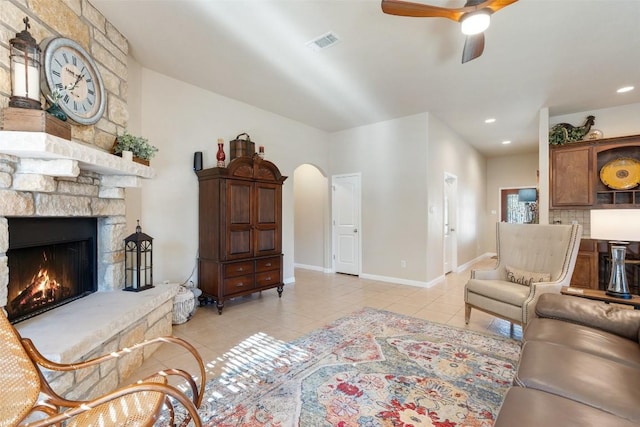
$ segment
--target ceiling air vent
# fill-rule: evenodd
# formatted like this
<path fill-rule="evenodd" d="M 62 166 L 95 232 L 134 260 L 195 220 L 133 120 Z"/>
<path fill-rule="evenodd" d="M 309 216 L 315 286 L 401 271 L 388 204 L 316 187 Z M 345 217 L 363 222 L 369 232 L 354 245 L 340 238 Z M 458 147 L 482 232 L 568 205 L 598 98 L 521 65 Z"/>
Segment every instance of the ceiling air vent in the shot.
<path fill-rule="evenodd" d="M 319 51 L 319 50 L 327 48 L 333 45 L 339 41 L 338 37 L 332 32 L 329 32 L 319 37 L 306 43 L 306 46 L 310 48 L 315 51 Z"/>

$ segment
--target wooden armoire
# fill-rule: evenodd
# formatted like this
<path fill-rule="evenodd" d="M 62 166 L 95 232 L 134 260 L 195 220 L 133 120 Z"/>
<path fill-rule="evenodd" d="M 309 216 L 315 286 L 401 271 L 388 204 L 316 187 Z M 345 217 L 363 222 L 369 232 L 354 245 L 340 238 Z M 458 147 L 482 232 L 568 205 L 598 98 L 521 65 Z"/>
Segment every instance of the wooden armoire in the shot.
<path fill-rule="evenodd" d="M 199 247 L 198 266 L 199 286 L 204 296 L 215 300 L 220 315 L 226 300 L 276 287 L 280 297 L 283 291 L 282 232 L 282 185 L 286 178 L 274 164 L 257 156 L 234 158 L 226 168 L 211 168 L 198 171 L 199 189 Z"/>

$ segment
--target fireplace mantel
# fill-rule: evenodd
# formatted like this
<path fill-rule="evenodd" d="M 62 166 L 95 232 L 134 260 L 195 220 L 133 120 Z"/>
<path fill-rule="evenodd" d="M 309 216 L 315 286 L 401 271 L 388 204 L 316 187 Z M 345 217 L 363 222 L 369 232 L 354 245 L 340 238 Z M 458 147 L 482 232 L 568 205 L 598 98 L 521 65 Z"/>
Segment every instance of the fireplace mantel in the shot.
<path fill-rule="evenodd" d="M 101 175 L 118 176 L 133 176 L 143 178 L 151 178 L 155 177 L 155 171 L 150 167 L 133 162 L 83 143 L 67 140 L 42 132 L 6 131 L 0 131 L 0 153 L 16 156 L 22 159 L 59 160 L 68 161 L 69 165 L 67 169 L 72 171 L 79 170 L 94 172 Z M 62 176 L 66 174 L 58 172 L 51 172 L 51 176 Z M 44 175 L 47 173 L 37 172 Z"/>

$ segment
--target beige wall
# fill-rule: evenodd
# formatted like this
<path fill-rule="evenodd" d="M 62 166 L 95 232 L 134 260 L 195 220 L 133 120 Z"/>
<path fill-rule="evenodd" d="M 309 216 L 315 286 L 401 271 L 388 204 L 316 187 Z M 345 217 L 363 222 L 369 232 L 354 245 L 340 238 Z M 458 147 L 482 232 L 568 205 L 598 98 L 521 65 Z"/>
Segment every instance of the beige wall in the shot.
<path fill-rule="evenodd" d="M 443 278 L 443 241 L 444 177 L 445 172 L 457 176 L 457 222 L 456 226 L 457 248 L 457 271 L 485 254 L 486 250 L 482 245 L 486 221 L 486 159 L 445 124 L 434 116 L 430 114 L 428 133 L 429 148 L 428 153 L 428 177 L 427 185 L 429 197 L 429 213 L 427 253 L 428 280 Z"/>
<path fill-rule="evenodd" d="M 484 222 L 485 186 L 485 159 L 438 119 L 426 113 L 422 113 L 331 134 L 331 175 L 360 172 L 362 177 L 362 223 L 361 227 L 362 249 L 362 276 L 383 279 L 395 278 L 405 282 L 426 285 L 443 277 L 443 204 L 444 172 L 449 172 L 458 176 L 459 245 L 458 254 L 459 265 L 468 262 L 482 254 L 482 249 L 477 241 Z M 401 267 L 400 260 L 406 260 L 406 268 Z"/>
<path fill-rule="evenodd" d="M 362 275 L 383 278 L 396 278 L 420 282 L 426 282 L 427 198 L 426 180 L 427 176 L 427 113 L 381 122 L 331 134 L 330 154 L 331 162 L 330 175 L 361 173 L 361 201 L 362 223 L 359 230 L 361 241 Z M 400 268 L 400 260 L 407 260 L 407 268 Z"/>
<path fill-rule="evenodd" d="M 294 242 L 295 246 L 294 257 L 295 266 L 322 271 L 328 271 L 332 265 L 326 255 L 326 251 L 330 237 L 328 233 L 330 228 L 329 198 L 329 186 L 327 177 L 315 166 L 308 164 L 304 164 L 295 169 L 293 178 L 294 196 Z"/>
<path fill-rule="evenodd" d="M 487 238 L 484 245 L 487 250 L 494 253 L 496 249 L 495 242 L 495 223 L 500 219 L 500 189 L 505 188 L 536 187 L 537 183 L 538 157 L 537 153 L 524 154 L 491 158 L 487 159 L 487 226 L 485 235 Z"/>
<path fill-rule="evenodd" d="M 293 281 L 294 227 L 293 178 L 294 170 L 302 164 L 311 163 L 328 170 L 327 133 L 246 104 L 204 90 L 146 69 L 142 69 L 140 111 L 131 114 L 141 118 L 141 134 L 160 149 L 152 161 L 157 177 L 144 183 L 141 197 L 143 230 L 154 237 L 154 280 L 181 282 L 189 278 L 196 262 L 198 243 L 198 181 L 193 169 L 193 152 L 203 151 L 205 169 L 215 166 L 216 140 L 223 137 L 228 161 L 229 157 L 229 140 L 246 131 L 256 143 L 265 146 L 266 159 L 275 162 L 284 176 L 289 176 L 283 187 L 283 244 L 285 281 Z M 196 282 L 196 274 L 191 279 Z"/>

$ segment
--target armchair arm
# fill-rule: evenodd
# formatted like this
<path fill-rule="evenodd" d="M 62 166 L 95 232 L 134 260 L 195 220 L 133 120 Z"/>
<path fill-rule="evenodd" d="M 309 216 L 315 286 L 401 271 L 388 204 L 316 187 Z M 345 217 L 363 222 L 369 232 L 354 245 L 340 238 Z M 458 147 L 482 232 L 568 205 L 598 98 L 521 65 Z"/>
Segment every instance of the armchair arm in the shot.
<path fill-rule="evenodd" d="M 556 319 L 574 323 L 602 330 L 638 342 L 640 329 L 640 312 L 612 305 L 568 295 L 548 294 L 540 297 L 536 306 L 536 314 L 540 317 Z"/>

